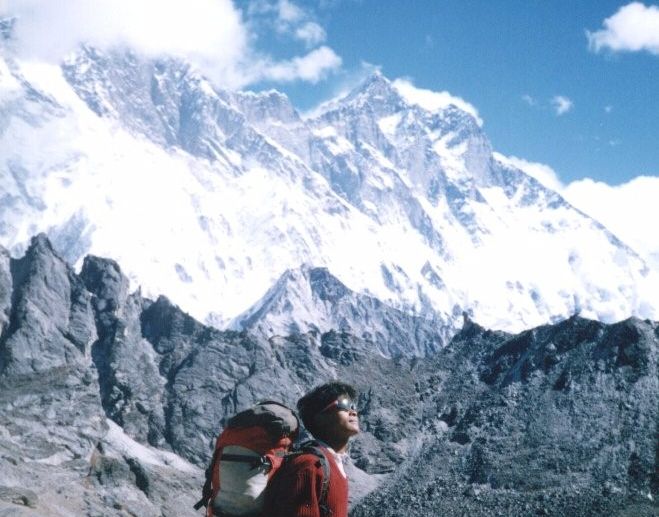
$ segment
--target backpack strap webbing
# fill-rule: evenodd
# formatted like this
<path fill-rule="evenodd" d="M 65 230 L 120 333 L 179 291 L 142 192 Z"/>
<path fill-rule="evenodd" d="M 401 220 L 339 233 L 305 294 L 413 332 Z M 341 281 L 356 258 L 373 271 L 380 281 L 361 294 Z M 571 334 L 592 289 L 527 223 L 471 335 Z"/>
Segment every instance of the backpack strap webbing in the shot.
<path fill-rule="evenodd" d="M 246 463 L 250 465 L 251 469 L 255 469 L 259 467 L 262 467 L 265 473 L 269 472 L 273 467 L 272 463 L 267 456 L 252 456 L 237 454 L 231 454 L 225 453 L 221 455 L 220 460 L 224 461 Z"/>
<path fill-rule="evenodd" d="M 330 468 L 328 460 L 319 443 L 313 440 L 310 440 L 300 445 L 297 451 L 291 454 L 293 455 L 312 454 L 317 457 L 322 470 L 322 474 L 321 488 L 319 496 L 319 508 L 323 517 L 331 517 L 332 512 L 327 503 L 327 497 L 330 480 Z"/>
<path fill-rule="evenodd" d="M 212 481 L 213 471 L 217 458 L 220 448 L 215 448 L 211 461 L 208 467 L 205 472 L 205 481 L 204 485 L 202 489 L 202 498 L 192 507 L 196 510 L 200 509 L 202 506 L 207 507 L 209 503 L 212 496 Z"/>

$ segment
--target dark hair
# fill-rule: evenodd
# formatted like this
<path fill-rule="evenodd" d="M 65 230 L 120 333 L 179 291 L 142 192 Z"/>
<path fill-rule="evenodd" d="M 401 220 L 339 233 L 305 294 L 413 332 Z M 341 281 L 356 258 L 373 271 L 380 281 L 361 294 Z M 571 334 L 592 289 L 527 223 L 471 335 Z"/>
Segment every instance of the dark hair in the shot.
<path fill-rule="evenodd" d="M 297 406 L 300 417 L 305 427 L 312 435 L 316 436 L 316 431 L 314 428 L 314 422 L 315 416 L 331 403 L 342 395 L 347 395 L 352 399 L 356 399 L 357 393 L 354 387 L 346 383 L 336 381 L 323 384 L 314 388 L 298 400 Z"/>

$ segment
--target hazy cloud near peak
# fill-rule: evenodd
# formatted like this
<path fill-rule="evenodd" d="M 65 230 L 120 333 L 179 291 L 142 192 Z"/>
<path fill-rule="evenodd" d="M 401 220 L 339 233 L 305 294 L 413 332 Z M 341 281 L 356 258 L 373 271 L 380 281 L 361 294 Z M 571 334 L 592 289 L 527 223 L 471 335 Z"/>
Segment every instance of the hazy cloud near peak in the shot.
<path fill-rule="evenodd" d="M 82 43 L 103 47 L 125 45 L 149 55 L 168 53 L 183 54 L 216 52 L 218 64 L 229 64 L 247 51 L 248 34 L 240 12 L 229 0 L 190 0 L 184 4 L 171 0 L 143 0 L 132 2 L 128 0 L 68 0 L 64 2 L 54 2 L 46 0 L 7 0 L 0 6 L 0 15 L 16 16 L 15 36 L 21 54 L 32 59 L 58 60 Z"/>
<path fill-rule="evenodd" d="M 599 222 L 640 255 L 650 267 L 659 272 L 659 235 L 655 230 L 656 222 L 659 218 L 659 205 L 655 202 L 659 195 L 659 176 L 639 176 L 622 185 L 611 185 L 588 178 L 574 181 L 566 185 L 562 183 L 557 173 L 547 164 L 533 162 L 513 156 L 505 156 L 495 151 L 494 158 L 503 164 L 514 167 L 531 176 L 547 187 L 557 192 L 575 207 Z"/>
<path fill-rule="evenodd" d="M 446 91 L 434 91 L 416 87 L 410 80 L 400 78 L 393 81 L 393 85 L 398 92 L 407 102 L 418 105 L 427 110 L 433 111 L 453 105 L 473 116 L 480 127 L 484 124 L 477 110 L 473 105 L 461 98 L 453 95 Z"/>
<path fill-rule="evenodd" d="M 597 52 L 607 48 L 613 52 L 624 51 L 634 52 L 639 51 L 646 51 L 659 56 L 659 6 L 653 5 L 647 6 L 640 2 L 632 2 L 622 7 L 613 15 L 603 21 L 603 28 L 594 32 L 586 31 L 590 49 Z"/>
<path fill-rule="evenodd" d="M 495 159 L 506 165 L 516 168 L 534 178 L 545 186 L 555 191 L 560 192 L 563 190 L 564 186 L 556 172 L 548 165 L 541 163 L 533 162 L 514 156 L 505 156 L 497 152 L 493 152 Z"/>
<path fill-rule="evenodd" d="M 587 178 L 573 182 L 566 186 L 561 193 L 570 203 L 600 222 L 642 256 L 650 266 L 659 272 L 659 237 L 656 231 L 656 222 L 659 218 L 659 205 L 655 202 L 659 194 L 659 176 L 639 176 L 626 183 L 614 186 Z"/>
<path fill-rule="evenodd" d="M 239 88 L 264 79 L 287 82 L 299 80 L 316 82 L 342 65 L 340 57 L 328 46 L 309 50 L 326 38 L 323 28 L 309 20 L 305 12 L 288 0 L 282 0 L 273 16 L 286 18 L 290 24 L 299 19 L 299 24 L 290 26 L 290 37 L 304 43 L 301 54 L 286 60 L 277 60 L 255 49 L 254 28 L 241 10 L 230 0 L 188 0 L 184 2 L 173 0 L 68 0 L 64 3 L 46 0 L 0 0 L 0 17 L 17 17 L 14 32 L 14 46 L 22 57 L 41 61 L 58 62 L 84 42 L 99 48 L 127 47 L 147 56 L 174 55 L 188 60 L 220 86 L 227 88 Z"/>

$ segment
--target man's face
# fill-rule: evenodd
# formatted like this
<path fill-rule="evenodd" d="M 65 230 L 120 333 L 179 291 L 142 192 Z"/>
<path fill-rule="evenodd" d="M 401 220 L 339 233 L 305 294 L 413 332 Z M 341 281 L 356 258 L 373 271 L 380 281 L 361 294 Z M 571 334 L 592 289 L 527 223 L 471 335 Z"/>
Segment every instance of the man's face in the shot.
<path fill-rule="evenodd" d="M 347 395 L 342 395 L 334 401 L 324 410 L 316 416 L 316 422 L 318 426 L 322 431 L 323 436 L 335 440 L 346 440 L 359 433 L 359 423 L 358 414 L 354 403 Z"/>

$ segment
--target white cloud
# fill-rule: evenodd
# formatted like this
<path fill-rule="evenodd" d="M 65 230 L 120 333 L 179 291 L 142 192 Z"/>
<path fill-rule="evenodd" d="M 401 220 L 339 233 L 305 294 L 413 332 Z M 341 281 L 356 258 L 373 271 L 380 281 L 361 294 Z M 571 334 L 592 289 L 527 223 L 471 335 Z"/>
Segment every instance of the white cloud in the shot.
<path fill-rule="evenodd" d="M 260 15 L 274 15 L 274 19 L 269 22 L 273 24 L 277 33 L 291 37 L 302 42 L 309 48 L 326 41 L 326 32 L 314 19 L 313 13 L 309 10 L 301 7 L 289 0 L 279 0 L 275 5 L 260 0 L 254 4 L 250 5 L 250 11 Z"/>
<path fill-rule="evenodd" d="M 659 218 L 659 205 L 656 201 L 659 197 L 659 176 L 640 176 L 624 184 L 614 186 L 588 179 L 579 180 L 568 185 L 561 193 L 569 202 L 603 224 L 623 241 L 647 260 L 648 264 L 659 270 L 659 235 L 656 231 L 656 222 Z"/>
<path fill-rule="evenodd" d="M 393 85 L 402 97 L 408 102 L 419 106 L 427 110 L 432 111 L 438 110 L 453 105 L 472 115 L 476 120 L 478 124 L 482 126 L 483 122 L 478 113 L 477 109 L 468 102 L 445 91 L 437 92 L 430 90 L 415 87 L 410 81 L 403 79 L 396 79 L 393 83 Z"/>
<path fill-rule="evenodd" d="M 573 109 L 574 105 L 572 101 L 568 97 L 557 95 L 552 98 L 551 102 L 557 116 L 560 116 L 567 113 Z"/>
<path fill-rule="evenodd" d="M 607 48 L 613 52 L 626 51 L 632 52 L 645 51 L 659 55 L 659 6 L 647 6 L 640 2 L 632 2 L 622 7 L 612 16 L 604 20 L 602 29 L 594 32 L 587 31 L 587 35 L 590 49 L 597 52 Z"/>
<path fill-rule="evenodd" d="M 84 42 L 102 49 L 125 46 L 147 56 L 174 55 L 188 60 L 222 87 L 237 88 L 264 79 L 292 81 L 297 80 L 310 80 L 314 82 L 339 66 L 342 60 L 328 47 L 319 48 L 300 56 L 279 62 L 255 49 L 251 26 L 231 0 L 189 0 L 182 2 L 175 0 L 68 0 L 64 3 L 47 0 L 4 0 L 0 5 L 0 16 L 17 16 L 14 35 L 16 49 L 23 57 L 54 62 L 59 61 Z M 305 13 L 290 2 L 282 0 L 276 15 L 291 22 L 306 17 Z M 324 38 L 323 28 L 310 26 L 298 36 L 309 46 Z"/>
<path fill-rule="evenodd" d="M 190 0 L 184 4 L 171 0 L 114 1 L 110 0 L 68 0 L 64 2 L 55 2 L 44 0 L 5 0 L 3 14 L 17 16 L 15 32 L 19 47 L 23 54 L 40 59 L 59 59 L 83 42 L 102 47 L 113 45 L 125 45 L 150 55 L 165 53 L 195 54 L 215 51 L 218 63 L 231 62 L 246 51 L 248 35 L 240 13 L 229 0 Z"/>
<path fill-rule="evenodd" d="M 278 7 L 279 19 L 284 22 L 293 23 L 299 21 L 305 17 L 304 11 L 298 6 L 294 4 L 288 0 L 279 0 Z"/>
<path fill-rule="evenodd" d="M 326 32 L 321 26 L 314 22 L 306 22 L 295 30 L 295 34 L 296 38 L 304 42 L 308 45 L 316 45 L 326 40 Z"/>
<path fill-rule="evenodd" d="M 537 105 L 537 101 L 530 95 L 529 94 L 525 94 L 522 96 L 522 100 L 527 104 L 530 106 L 535 106 Z"/>
<path fill-rule="evenodd" d="M 331 71 L 340 67 L 342 62 L 340 57 L 330 48 L 324 46 L 310 52 L 306 55 L 302 57 L 297 57 L 289 61 L 275 63 L 269 66 L 263 72 L 263 78 L 283 82 L 292 81 L 298 78 L 310 82 L 315 83 L 322 79 Z"/>
<path fill-rule="evenodd" d="M 494 154 L 495 159 L 505 164 L 516 168 L 531 176 L 547 187 L 555 191 L 560 192 L 563 190 L 564 186 L 560 180 L 557 173 L 548 165 L 540 163 L 527 161 L 527 160 L 513 156 L 505 156 L 496 152 Z"/>

